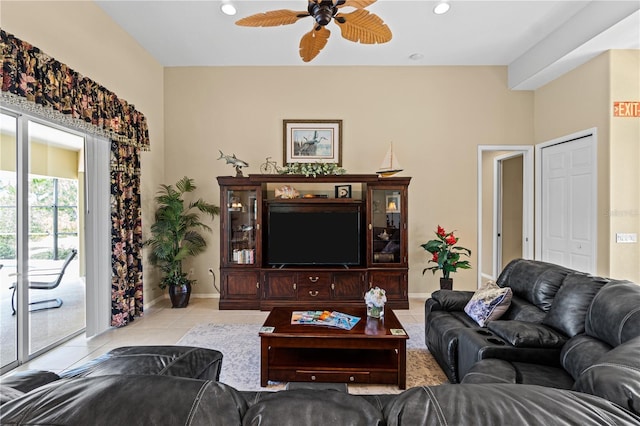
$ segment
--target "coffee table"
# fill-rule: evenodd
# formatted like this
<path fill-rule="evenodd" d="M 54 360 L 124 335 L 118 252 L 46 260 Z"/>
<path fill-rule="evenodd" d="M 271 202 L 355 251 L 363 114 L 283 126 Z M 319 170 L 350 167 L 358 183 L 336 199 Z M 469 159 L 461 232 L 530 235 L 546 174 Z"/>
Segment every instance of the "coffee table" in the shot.
<path fill-rule="evenodd" d="M 387 308 L 383 319 L 367 318 L 366 307 L 323 308 L 318 310 L 337 311 L 360 317 L 360 321 L 350 330 L 311 324 L 291 324 L 292 311 L 308 310 L 287 307 L 274 307 L 267 317 L 259 334 L 261 342 L 261 386 L 266 387 L 269 380 L 285 382 L 334 382 L 357 383 L 397 384 L 400 389 L 406 389 L 406 340 L 409 338 L 393 311 Z"/>

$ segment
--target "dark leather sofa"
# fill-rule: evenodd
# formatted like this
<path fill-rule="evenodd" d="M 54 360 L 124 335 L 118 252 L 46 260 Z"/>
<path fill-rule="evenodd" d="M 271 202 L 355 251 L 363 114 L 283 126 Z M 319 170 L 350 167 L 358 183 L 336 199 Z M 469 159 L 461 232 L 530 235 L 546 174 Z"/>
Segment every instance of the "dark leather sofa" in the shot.
<path fill-rule="evenodd" d="M 497 384 L 449 384 L 440 386 L 411 388 L 397 395 L 354 395 L 334 389 L 299 389 L 274 392 L 243 392 L 216 381 L 169 376 L 148 375 L 107 375 L 59 379 L 37 388 L 0 406 L 0 424 L 5 425 L 218 425 L 294 426 L 311 425 L 357 426 L 362 425 L 418 425 L 582 425 L 640 425 L 640 413 L 620 407 L 619 402 L 590 394 L 531 385 Z M 640 393 L 637 382 L 631 393 L 625 394 L 637 403 Z"/>
<path fill-rule="evenodd" d="M 542 313 L 537 322 L 523 320 L 538 314 L 524 300 L 541 300 L 545 298 L 531 295 L 514 304 L 513 320 L 550 330 L 554 315 L 553 305 L 561 306 L 562 288 L 567 292 L 576 285 L 584 296 L 566 299 L 566 311 L 584 311 L 583 328 L 561 315 L 557 319 L 567 328 L 539 337 L 546 341 L 552 335 L 564 335 L 563 346 L 549 350 L 558 356 L 547 363 L 546 358 L 510 359 L 508 354 L 521 349 L 504 342 L 505 358 L 485 356 L 472 363 L 461 384 L 411 388 L 396 395 L 353 395 L 338 386 L 317 384 L 291 386 L 280 392 L 250 392 L 235 389 L 217 381 L 222 361 L 221 353 L 206 349 L 171 346 L 120 348 L 61 376 L 48 372 L 29 371 L 14 374 L 1 381 L 0 425 L 43 424 L 70 425 L 279 425 L 552 425 L 640 425 L 640 341 L 638 324 L 640 312 L 639 287 L 632 283 L 573 276 L 576 272 L 554 269 L 547 273 L 541 271 L 547 266 L 533 263 L 538 289 L 548 289 L 557 276 L 563 275 L 546 311 L 537 307 Z M 474 337 L 502 339 L 477 333 L 486 330 L 471 325 L 458 328 L 459 348 L 467 347 L 466 333 Z M 510 266 L 505 282 L 525 279 L 526 262 Z M 562 386 L 553 378 L 562 374 L 572 379 Z M 475 339 L 469 339 L 473 348 L 482 349 L 493 345 L 477 345 Z M 570 284 L 583 279 L 592 280 L 591 284 Z M 547 377 L 536 384 L 521 384 L 535 382 L 534 377 Z M 599 287 L 593 296 L 586 288 Z M 443 316 L 447 311 L 444 304 L 439 304 Z"/>
<path fill-rule="evenodd" d="M 486 338 L 481 340 L 487 346 L 493 344 L 506 353 L 513 348 L 494 335 L 490 328 L 494 326 L 490 322 L 487 328 L 482 328 L 463 310 L 475 292 L 469 291 L 437 290 L 425 301 L 425 341 L 429 350 L 452 383 L 459 383 L 463 376 L 459 372 L 458 346 L 461 333 L 466 330 L 477 331 Z M 566 276 L 576 272 L 563 267 L 547 263 L 521 259 L 516 259 L 506 266 L 496 281 L 499 287 L 510 287 L 513 293 L 510 307 L 500 319 L 500 323 L 507 324 L 509 329 L 517 333 L 516 327 L 524 328 L 528 325 L 536 325 L 541 324 L 552 305 L 554 297 L 560 288 Z M 546 345 L 519 347 L 520 353 L 550 362 L 556 359 L 560 353 L 559 347 L 562 337 L 551 330 L 541 329 L 542 333 L 541 338 L 546 338 Z M 482 348 L 475 348 L 473 356 L 478 352 Z"/>
<path fill-rule="evenodd" d="M 452 383 L 459 383 L 478 361 L 489 359 L 504 360 L 503 366 L 508 363 L 526 377 L 542 376 L 555 379 L 550 382 L 542 379 L 533 383 L 570 389 L 576 376 L 585 368 L 606 352 L 640 334 L 640 286 L 630 282 L 614 280 L 593 276 L 556 265 L 533 260 L 515 259 L 507 265 L 496 281 L 498 286 L 511 288 L 513 294 L 510 307 L 498 320 L 490 321 L 482 328 L 466 314 L 464 309 L 474 292 L 444 290 L 436 291 L 425 303 L 425 338 L 427 346 Z M 564 363 L 565 374 L 554 377 Z M 530 374 L 524 374 L 527 368 L 531 369 Z M 548 369 L 548 374 L 541 373 Z"/>

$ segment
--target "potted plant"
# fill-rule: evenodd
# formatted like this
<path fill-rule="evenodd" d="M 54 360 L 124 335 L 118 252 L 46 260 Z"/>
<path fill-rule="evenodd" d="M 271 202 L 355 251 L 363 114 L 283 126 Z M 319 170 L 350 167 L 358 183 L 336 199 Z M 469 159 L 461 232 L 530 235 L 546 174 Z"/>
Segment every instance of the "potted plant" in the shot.
<path fill-rule="evenodd" d="M 471 267 L 468 260 L 460 260 L 461 255 L 470 256 L 472 252 L 468 249 L 460 246 L 454 246 L 458 242 L 458 238 L 454 236 L 454 232 L 447 233 L 442 227 L 438 225 L 436 233 L 437 239 L 428 241 L 420 246 L 433 255 L 429 261 L 437 264 L 433 266 L 423 269 L 423 274 L 430 269 L 434 274 L 440 269 L 443 275 L 440 281 L 440 289 L 452 289 L 452 278 L 450 278 L 450 273 L 455 272 L 459 269 L 470 269 Z"/>
<path fill-rule="evenodd" d="M 152 237 L 143 244 L 150 247 L 149 260 L 151 264 L 160 268 L 163 276 L 158 286 L 163 289 L 168 288 L 173 308 L 182 308 L 188 305 L 191 292 L 191 285 L 196 281 L 190 279 L 182 269 L 182 261 L 187 258 L 198 255 L 206 249 L 207 243 L 200 231 L 211 231 L 210 227 L 201 221 L 199 213 L 203 213 L 214 219 L 219 213 L 219 207 L 206 202 L 200 198 L 187 204 L 183 197 L 187 193 L 193 192 L 196 188 L 194 180 L 185 176 L 174 185 L 161 185 L 155 200 L 158 205 L 155 215 L 155 221 L 150 229 Z"/>

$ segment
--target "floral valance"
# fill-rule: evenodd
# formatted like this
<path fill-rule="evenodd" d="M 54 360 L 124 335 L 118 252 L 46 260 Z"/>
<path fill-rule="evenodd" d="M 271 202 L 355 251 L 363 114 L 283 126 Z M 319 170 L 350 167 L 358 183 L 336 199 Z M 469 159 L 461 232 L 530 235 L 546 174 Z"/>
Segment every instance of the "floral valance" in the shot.
<path fill-rule="evenodd" d="M 2 56 L 2 66 L 0 70 L 2 101 L 17 105 L 23 109 L 51 119 L 122 143 L 128 143 L 143 149 L 149 149 L 148 125 L 143 114 L 136 110 L 134 106 L 119 98 L 112 92 L 42 52 L 37 48 L 0 29 Z"/>

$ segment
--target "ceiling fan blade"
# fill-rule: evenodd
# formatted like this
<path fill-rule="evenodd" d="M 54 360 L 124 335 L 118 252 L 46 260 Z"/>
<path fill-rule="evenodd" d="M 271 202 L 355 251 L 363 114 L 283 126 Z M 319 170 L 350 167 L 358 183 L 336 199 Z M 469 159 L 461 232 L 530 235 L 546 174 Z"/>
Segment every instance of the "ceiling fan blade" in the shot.
<path fill-rule="evenodd" d="M 315 58 L 326 45 L 331 32 L 325 26 L 314 26 L 314 29 L 303 36 L 300 41 L 300 56 L 304 62 L 309 62 Z"/>
<path fill-rule="evenodd" d="M 236 25 L 254 27 L 268 27 L 292 24 L 296 22 L 300 18 L 309 16 L 308 11 L 295 11 L 282 9 L 284 10 L 277 10 L 251 15 L 236 21 Z"/>
<path fill-rule="evenodd" d="M 340 27 L 342 35 L 345 39 L 355 42 L 366 44 L 386 43 L 392 39 L 392 34 L 390 30 L 380 17 L 363 9 L 359 9 L 347 14 L 340 14 L 336 15 L 335 20 L 336 24 Z"/>
<path fill-rule="evenodd" d="M 376 0 L 347 0 L 343 2 L 345 3 L 339 4 L 337 6 L 338 8 L 347 7 L 352 7 L 358 9 L 363 9 L 376 2 Z"/>

